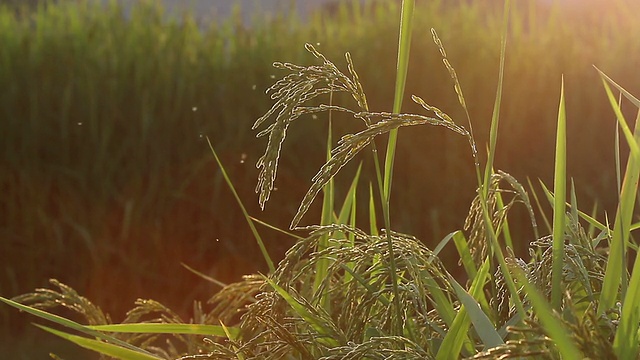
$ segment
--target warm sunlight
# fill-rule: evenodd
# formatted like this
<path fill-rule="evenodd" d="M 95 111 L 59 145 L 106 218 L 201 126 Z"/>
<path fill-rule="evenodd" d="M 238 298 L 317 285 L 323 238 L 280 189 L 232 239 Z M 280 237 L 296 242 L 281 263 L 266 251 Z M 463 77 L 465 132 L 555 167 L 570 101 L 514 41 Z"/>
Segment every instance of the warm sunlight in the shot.
<path fill-rule="evenodd" d="M 0 359 L 84 359 L 98 356 L 123 359 L 285 359 L 496 360 L 508 358 L 547 359 L 637 359 L 640 347 L 640 276 L 638 180 L 640 173 L 640 0 L 0 0 Z"/>

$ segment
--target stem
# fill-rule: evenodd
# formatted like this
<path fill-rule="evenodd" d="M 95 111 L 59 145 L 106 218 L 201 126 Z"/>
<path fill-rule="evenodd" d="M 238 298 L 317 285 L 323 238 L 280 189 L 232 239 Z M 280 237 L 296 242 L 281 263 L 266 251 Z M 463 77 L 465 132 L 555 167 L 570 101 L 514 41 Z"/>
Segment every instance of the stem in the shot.
<path fill-rule="evenodd" d="M 396 309 L 396 315 L 398 319 L 397 328 L 397 334 L 401 335 L 403 333 L 402 312 L 397 281 L 396 267 L 391 234 L 390 209 L 390 198 L 395 152 L 397 141 L 397 129 L 390 131 L 385 160 L 385 168 L 382 199 L 382 204 L 390 262 L 390 276 L 392 283 L 394 298 L 394 305 Z M 400 28 L 397 63 L 395 91 L 393 110 L 394 113 L 399 113 L 401 109 L 407 75 L 413 16 L 415 0 L 403 0 L 402 4 Z"/>

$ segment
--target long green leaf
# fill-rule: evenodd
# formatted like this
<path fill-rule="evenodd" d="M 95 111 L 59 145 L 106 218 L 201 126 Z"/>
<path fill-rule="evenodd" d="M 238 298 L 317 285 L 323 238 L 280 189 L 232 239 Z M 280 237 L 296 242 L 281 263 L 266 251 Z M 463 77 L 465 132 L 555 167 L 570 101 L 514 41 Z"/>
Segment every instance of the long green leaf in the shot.
<path fill-rule="evenodd" d="M 636 118 L 635 134 L 631 130 L 628 125 L 622 112 L 621 108 L 618 104 L 608 84 L 611 80 L 603 74 L 601 74 L 603 77 L 603 85 L 604 87 L 611 106 L 615 114 L 619 124 L 623 131 L 623 133 L 633 155 L 636 156 L 640 153 L 640 144 L 638 144 L 639 141 L 637 137 L 638 127 Z M 620 86 L 614 83 L 616 87 Z"/>
<path fill-rule="evenodd" d="M 636 118 L 635 135 L 630 130 L 619 106 L 609 86 L 608 80 L 603 75 L 603 84 L 611 106 L 617 118 L 619 125 L 622 129 L 630 149 L 630 152 L 624 176 L 615 219 L 609 254 L 602 291 L 598 308 L 599 315 L 614 306 L 617 299 L 618 290 L 622 282 L 623 298 L 628 284 L 621 281 L 623 271 L 626 271 L 626 262 L 627 244 L 629 237 L 638 186 L 638 182 L 640 175 L 640 108 Z"/>
<path fill-rule="evenodd" d="M 489 148 L 487 162 L 485 165 L 483 188 L 485 196 L 488 195 L 489 184 L 494 165 L 499 124 L 502 95 L 504 80 L 504 72 L 506 53 L 506 48 L 508 28 L 509 24 L 510 0 L 505 0 L 504 5 L 503 25 L 501 33 L 501 44 L 500 61 L 498 77 L 498 81 L 491 122 L 490 131 Z"/>
<path fill-rule="evenodd" d="M 551 234 L 552 231 L 552 227 L 544 210 L 542 206 L 542 204 L 532 183 L 528 177 L 527 180 L 532 196 L 533 195 L 535 202 L 540 214 L 542 217 L 546 227 Z M 545 191 L 546 190 L 546 186 L 541 182 L 543 181 L 539 179 L 540 182 Z M 551 200 L 548 201 L 552 204 L 554 202 Z M 548 190 L 545 192 L 550 193 Z"/>
<path fill-rule="evenodd" d="M 375 200 L 372 183 L 369 183 L 369 220 L 370 234 L 373 236 L 378 236 L 379 234 L 377 222 L 377 214 L 375 206 Z"/>
<path fill-rule="evenodd" d="M 372 287 L 367 280 L 366 280 L 359 274 L 344 264 L 341 264 L 341 267 L 351 275 L 357 281 L 367 289 L 370 294 L 378 294 L 377 299 L 385 306 L 389 306 L 390 302 L 384 294 L 379 291 L 379 290 Z"/>
<path fill-rule="evenodd" d="M 181 265 L 191 272 L 205 280 L 217 285 L 222 288 L 226 287 L 228 285 L 218 280 L 199 271 L 183 263 L 181 263 Z"/>
<path fill-rule="evenodd" d="M 390 259 L 390 275 L 394 295 L 393 299 L 398 321 L 396 325 L 396 334 L 403 334 L 402 324 L 400 320 L 403 318 L 401 305 L 399 299 L 399 293 L 394 252 L 390 232 L 391 228 L 390 213 L 390 197 L 398 129 L 394 129 L 389 134 L 385 158 L 382 200 L 383 215 L 387 232 L 387 242 Z M 392 112 L 399 113 L 401 109 L 404 93 L 408 68 L 411 39 L 413 16 L 415 4 L 415 0 L 403 0 L 401 9 L 400 30 L 398 45 L 395 91 L 393 108 Z"/>
<path fill-rule="evenodd" d="M 310 325 L 321 337 L 317 339 L 320 342 L 332 347 L 339 346 L 339 342 L 335 338 L 335 332 L 330 329 L 321 318 L 314 314 L 303 304 L 298 301 L 285 290 L 270 279 L 264 276 L 265 281 L 286 301 L 294 312 L 304 320 L 306 324 Z"/>
<path fill-rule="evenodd" d="M 350 215 L 353 216 L 356 200 L 356 196 L 357 186 L 359 182 L 362 166 L 362 162 L 358 167 L 355 174 L 348 191 L 346 195 L 337 218 L 337 224 L 345 224 L 348 222 Z"/>
<path fill-rule="evenodd" d="M 508 217 L 505 216 L 501 228 L 501 233 L 504 240 L 505 246 L 511 249 L 514 249 L 514 247 Z M 505 208 L 503 199 L 502 195 L 499 191 L 496 195 L 497 206 L 500 210 Z M 534 232 L 538 230 L 536 228 Z"/>
<path fill-rule="evenodd" d="M 256 223 L 264 226 L 275 231 L 291 237 L 292 239 L 299 240 L 303 239 L 304 237 L 298 235 L 293 233 L 286 230 L 284 230 L 257 218 L 250 216 L 251 220 Z"/>
<path fill-rule="evenodd" d="M 468 330 L 471 324 L 471 319 L 468 315 L 467 307 L 463 306 L 458 312 L 443 341 L 436 355 L 436 360 L 450 360 L 460 358 L 460 354 L 463 347 L 467 343 L 468 335 Z M 470 291 L 472 297 L 478 297 L 481 293 L 489 271 L 489 261 L 485 261 L 480 268 L 476 277 L 473 281 L 471 286 Z M 474 351 L 468 345 L 465 351 Z"/>
<path fill-rule="evenodd" d="M 131 349 L 101 341 L 87 338 L 75 335 L 73 335 L 44 326 L 36 324 L 36 326 L 44 330 L 60 337 L 76 344 L 82 347 L 117 359 L 126 360 L 162 360 L 162 358 L 154 355 L 137 351 Z"/>
<path fill-rule="evenodd" d="M 489 185 L 492 169 L 492 164 L 486 164 L 485 171 L 485 176 L 483 180 L 480 173 L 479 163 L 476 158 L 476 173 L 480 189 L 479 193 L 480 199 L 481 210 L 487 238 L 490 242 L 491 248 L 491 253 L 496 256 L 497 261 L 504 278 L 505 282 L 520 318 L 524 318 L 526 314 L 513 279 L 506 262 L 504 255 L 491 219 L 491 215 L 487 205 Z M 506 43 L 510 14 L 510 0 L 505 0 L 503 19 L 502 38 L 500 72 L 504 72 L 504 59 L 506 56 Z M 494 107 L 494 111 L 491 128 L 495 132 L 493 136 L 497 136 L 497 130 L 499 115 L 499 109 Z M 497 94 L 495 104 L 499 104 L 503 85 L 503 79 L 499 77 Z M 460 89 L 458 89 L 461 102 L 467 113 L 467 117 L 469 117 L 468 112 L 464 104 Z M 474 154 L 477 152 L 474 142 Z M 491 156 L 495 149 L 489 151 Z M 469 121 L 471 128 L 471 121 Z"/>
<path fill-rule="evenodd" d="M 231 329 L 226 326 L 220 321 L 221 326 L 226 335 L 228 339 L 233 339 L 239 335 L 233 335 L 232 329 Z M 243 360 L 246 358 L 245 357 L 241 350 L 234 344 L 232 344 L 232 346 L 238 359 L 239 360 Z"/>
<path fill-rule="evenodd" d="M 472 280 L 475 278 L 477 271 L 475 262 L 473 260 L 468 243 L 464 235 L 461 231 L 457 231 L 453 233 L 453 237 L 454 243 L 460 256 L 461 261 L 469 279 Z"/>
<path fill-rule="evenodd" d="M 320 221 L 321 225 L 328 225 L 334 222 L 335 185 L 332 177 L 323 188 L 323 198 L 321 216 Z M 313 280 L 313 286 L 312 290 L 315 295 L 325 280 L 330 261 L 328 258 L 320 258 L 315 265 L 315 276 Z M 332 112 L 329 112 L 329 121 L 327 138 L 326 143 L 326 159 L 327 163 L 331 159 L 332 139 Z M 330 312 L 331 298 L 330 292 L 324 292 L 320 295 L 319 304 L 328 312 Z M 318 251 L 322 251 L 330 246 L 329 234 L 324 234 L 319 238 L 317 247 Z M 333 101 L 333 92 L 330 92 L 330 105 Z"/>
<path fill-rule="evenodd" d="M 557 125 L 554 182 L 554 188 L 553 229 L 552 260 L 552 284 L 551 299 L 553 308 L 559 311 L 561 304 L 562 290 L 562 277 L 564 253 L 564 247 L 566 196 L 566 117 L 564 91 L 564 80 L 562 80 L 560 100 Z"/>
<path fill-rule="evenodd" d="M 619 127 L 616 121 L 615 132 L 615 149 L 614 149 L 616 177 L 616 182 L 618 194 L 622 193 L 621 192 L 622 186 L 622 174 L 621 176 L 622 168 L 622 162 L 620 154 L 620 125 Z M 620 95 L 619 106 L 621 105 L 621 97 Z"/>
<path fill-rule="evenodd" d="M 602 78 L 615 87 L 630 101 L 638 108 L 640 109 L 640 100 L 634 96 L 621 86 L 614 81 L 608 76 L 598 68 L 594 65 L 594 67 L 599 73 Z"/>
<path fill-rule="evenodd" d="M 475 298 L 465 291 L 459 283 L 451 276 L 449 276 L 452 285 L 459 299 L 464 306 L 475 329 L 482 341 L 486 349 L 489 349 L 504 344 L 502 337 L 498 333 L 492 323 Z M 485 279 L 484 281 L 477 283 L 482 285 L 488 274 L 488 261 L 481 266 L 478 276 L 480 280 Z M 476 297 L 483 296 L 482 291 L 472 291 L 477 294 Z"/>
<path fill-rule="evenodd" d="M 1 301 L 20 310 L 38 317 L 58 324 L 63 326 L 109 342 L 131 350 L 145 353 L 148 355 L 152 355 L 152 354 L 125 342 L 87 327 L 78 323 L 60 316 L 32 307 L 1 297 L 0 300 Z"/>
<path fill-rule="evenodd" d="M 586 221 L 592 226 L 602 231 L 603 230 L 607 229 L 607 225 L 600 222 L 592 216 L 583 212 L 583 211 L 578 210 L 578 214 L 582 219 Z M 555 200 L 555 196 L 540 179 L 540 184 L 546 197 L 550 204 L 553 204 Z M 571 207 L 571 204 L 567 202 L 565 206 Z"/>
<path fill-rule="evenodd" d="M 275 267 L 261 237 L 258 232 L 245 207 L 236 191 L 234 186 L 226 171 L 215 150 L 209 138 L 207 136 L 207 141 L 216 161 L 225 180 L 236 200 L 254 236 L 262 253 L 263 257 L 267 263 L 270 272 L 272 273 L 275 271 Z"/>
<path fill-rule="evenodd" d="M 454 306 L 451 302 L 450 298 L 446 295 L 442 289 L 440 284 L 429 275 L 427 273 L 424 277 L 425 286 L 433 300 L 432 302 L 435 309 L 438 314 L 448 327 L 451 327 L 455 319 L 456 312 Z"/>
<path fill-rule="evenodd" d="M 620 322 L 614 340 L 614 350 L 619 360 L 633 360 L 637 359 L 640 340 L 639 336 L 640 312 L 640 252 L 637 252 L 634 266 L 628 290 L 624 299 Z"/>
<path fill-rule="evenodd" d="M 530 283 L 520 269 L 515 268 L 515 275 L 519 281 L 523 284 L 526 294 L 534 308 L 535 312 L 545 331 L 559 350 L 563 360 L 581 360 L 585 358 L 577 347 L 576 347 L 567 330 L 560 320 L 553 314 L 553 309 L 536 287 Z"/>
<path fill-rule="evenodd" d="M 411 41 L 412 28 L 415 0 L 403 0 L 401 17 L 397 59 L 395 89 L 393 107 L 393 113 L 400 113 L 403 100 L 407 75 Z M 385 159 L 384 178 L 384 201 L 389 202 L 390 196 L 393 169 L 398 129 L 390 131 Z"/>
<path fill-rule="evenodd" d="M 349 223 L 351 226 L 356 227 L 357 193 L 357 186 L 359 182 L 362 166 L 361 162 L 357 170 L 348 192 L 347 193 L 339 214 L 337 220 L 337 224 L 344 224 Z M 353 247 L 355 242 L 355 234 L 351 233 L 348 236 L 350 246 Z M 351 276 L 347 273 L 344 278 L 345 284 L 351 281 Z M 348 266 L 353 266 L 353 264 L 349 262 Z"/>
<path fill-rule="evenodd" d="M 611 106 L 617 117 L 619 126 L 622 130 L 630 149 L 630 153 L 621 187 L 609 258 L 605 274 L 605 282 L 603 287 L 599 312 L 604 311 L 614 304 L 618 297 L 604 292 L 616 290 L 621 282 L 622 304 L 622 311 L 619 325 L 614 340 L 614 351 L 619 359 L 629 360 L 637 358 L 640 336 L 638 332 L 638 326 L 640 322 L 640 252 L 636 251 L 636 258 L 631 278 L 627 285 L 626 281 L 626 255 L 631 229 L 633 228 L 632 221 L 640 174 L 640 101 L 634 97 L 599 70 Z M 608 84 L 611 84 L 617 88 L 638 107 L 634 133 L 632 134 L 621 111 L 620 104 L 615 102 L 615 98 Z M 620 280 L 619 273 L 623 275 Z"/>
<path fill-rule="evenodd" d="M 86 327 L 95 330 L 108 332 L 129 333 L 166 334 L 185 334 L 211 336 L 226 337 L 226 333 L 223 327 L 218 325 L 190 324 L 178 324 L 156 323 L 133 323 L 129 324 L 98 325 Z M 240 328 L 228 327 L 226 328 L 233 337 L 231 340 L 234 340 L 240 332 Z"/>
<path fill-rule="evenodd" d="M 433 254 L 437 256 L 438 256 L 441 251 L 446 247 L 446 245 L 450 243 L 453 238 L 459 231 L 455 231 L 446 235 L 436 246 L 433 250 Z"/>

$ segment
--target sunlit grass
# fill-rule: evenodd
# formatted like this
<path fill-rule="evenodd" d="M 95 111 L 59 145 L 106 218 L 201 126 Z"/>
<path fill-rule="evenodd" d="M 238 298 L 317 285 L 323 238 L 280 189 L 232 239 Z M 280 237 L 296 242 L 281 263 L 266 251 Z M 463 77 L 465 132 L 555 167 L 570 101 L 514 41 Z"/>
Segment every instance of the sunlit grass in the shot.
<path fill-rule="evenodd" d="M 640 101 L 600 71 L 604 90 L 630 151 L 626 169 L 620 173 L 618 204 L 613 225 L 579 211 L 576 190 L 582 184 L 572 181 L 569 207 L 566 203 L 568 128 L 574 113 L 567 111 L 565 80 L 560 87 L 560 105 L 555 116 L 556 155 L 553 193 L 543 188 L 554 213 L 548 236 L 538 237 L 534 211 L 524 188 L 514 177 L 499 169 L 498 128 L 508 75 L 507 38 L 512 30 L 517 34 L 520 18 L 510 13 L 510 1 L 505 1 L 500 55 L 494 70 L 498 79 L 488 136 L 488 153 L 483 155 L 484 139 L 471 130 L 482 122 L 474 116 L 461 72 L 456 71 L 457 54 L 445 51 L 445 41 L 432 29 L 431 36 L 445 66 L 429 71 L 445 73 L 448 82 L 438 83 L 437 89 L 453 88 L 464 122 L 425 102 L 421 93 L 411 97 L 418 112 L 401 111 L 406 76 L 411 73 L 409 53 L 413 1 L 405 1 L 400 14 L 395 96 L 391 112 L 369 108 L 372 97 L 364 96 L 368 84 L 357 59 L 348 52 L 343 65 L 310 43 L 305 46 L 309 60 L 273 64 L 277 70 L 288 72 L 268 90 L 275 105 L 253 125 L 269 140 L 263 157 L 257 162 L 261 171 L 257 189 L 263 209 L 285 167 L 279 165 L 289 150 L 282 143 L 292 141 L 291 133 L 305 118 L 328 119 L 329 129 L 319 168 L 291 223 L 291 229 L 303 230 L 304 236 L 289 236 L 295 243 L 276 266 L 227 170 L 220 170 L 238 203 L 267 265 L 268 273 L 231 284 L 215 295 L 207 312 L 196 302 L 189 322 L 155 301 L 140 301 L 122 325 L 113 325 L 102 310 L 64 285 L 54 282 L 60 290 L 41 290 L 16 298 L 32 308 L 4 299 L 6 303 L 97 339 L 67 334 L 44 328 L 73 342 L 101 353 L 127 359 L 201 355 L 213 358 L 322 358 L 329 359 L 390 357 L 424 359 L 531 357 L 562 358 L 637 358 L 640 311 L 640 278 L 637 260 L 631 273 L 626 259 L 637 250 L 630 233 L 640 226 L 633 218 L 640 167 L 638 119 L 631 130 L 612 87 L 640 110 Z M 455 140 L 466 145 L 469 167 L 476 172 L 477 189 L 465 227 L 469 240 L 459 231 L 454 231 L 432 248 L 412 235 L 396 232 L 391 187 L 399 129 L 417 129 L 419 125 L 437 125 L 423 128 L 436 132 L 440 126 L 460 136 Z M 142 92 L 137 136 L 144 141 L 163 141 L 163 135 L 152 130 L 162 101 L 170 102 L 182 93 L 154 94 L 155 79 L 141 70 L 128 80 Z M 361 161 L 340 205 L 335 176 L 348 170 L 347 163 L 358 161 L 365 149 L 373 150 L 374 172 L 365 178 Z M 88 118 L 89 136 L 96 140 L 96 155 L 111 159 L 109 143 L 118 136 L 117 127 L 103 129 L 95 108 Z M 508 215 L 515 204 L 524 204 L 536 236 L 531 242 L 521 241 L 521 229 L 509 227 Z M 61 304 L 85 317 L 90 327 L 34 309 L 48 309 Z M 464 269 L 452 274 L 451 258 L 443 252 L 452 239 Z M 365 211 L 357 210 L 361 202 L 357 194 L 361 178 L 370 186 Z M 235 52 L 242 53 L 242 35 L 237 42 L 223 48 L 231 53 L 221 63 L 228 67 Z M 314 202 L 322 203 L 318 225 L 300 226 L 313 222 L 309 209 Z M 160 24 L 155 30 L 139 29 L 133 34 L 148 40 L 163 32 Z M 387 141 L 382 174 L 375 142 Z M 166 38 L 142 50 L 162 55 Z M 355 130 L 335 125 L 337 115 L 360 126 Z M 83 12 L 74 8 L 71 30 L 78 31 Z M 210 144 L 218 167 L 223 167 L 215 137 Z M 393 194 L 413 196 L 412 188 L 396 186 Z M 522 259 L 515 253 L 514 244 L 529 250 L 529 257 Z M 157 16 L 153 8 L 141 8 L 139 16 Z M 198 29 L 191 28 L 194 44 L 204 39 Z M 154 176 L 166 175 L 159 165 L 147 169 Z M 377 205 L 381 206 L 384 229 L 378 229 Z M 89 104 L 100 104 L 95 94 L 87 97 Z M 40 113 L 30 113 L 33 129 Z M 88 234 L 86 247 L 97 247 Z M 30 104 L 40 105 L 38 92 Z M 337 142 L 333 140 L 336 131 L 343 131 Z M 159 317 L 144 321 L 146 316 L 157 313 Z M 140 219 L 126 218 L 126 225 Z M 586 232 L 580 218 L 591 228 Z M 455 277 L 469 279 L 460 284 Z M 203 343 L 203 335 L 214 339 Z M 228 26 L 225 31 L 242 31 Z M 408 203 L 404 211 L 415 209 Z M 61 133 L 69 132 L 64 123 Z"/>
<path fill-rule="evenodd" d="M 40 8 L 26 20 L 5 9 L 0 16 L 2 50 L 0 80 L 6 88 L 1 97 L 3 188 L 12 189 L 1 199 L 7 214 L 3 222 L 9 241 L 3 241 L 2 255 L 17 251 L 22 264 L 14 264 L 0 283 L 2 293 L 23 292 L 23 285 L 38 286 L 43 275 L 34 269 L 50 272 L 70 266 L 66 253 L 80 253 L 86 261 L 66 270 L 77 273 L 94 263 L 103 268 L 105 252 L 142 253 L 134 244 L 145 243 L 152 257 L 194 252 L 240 231 L 243 239 L 252 236 L 242 225 L 240 212 L 228 212 L 216 205 L 232 201 L 215 171 L 203 136 L 209 136 L 231 171 L 241 196 L 251 206 L 253 175 L 250 168 L 260 149 L 244 129 L 269 105 L 266 97 L 257 96 L 277 72 L 268 66 L 272 58 L 308 64 L 302 44 L 309 41 L 333 59 L 349 49 L 369 95 L 370 111 L 393 109 L 396 58 L 388 56 L 390 44 L 397 44 L 400 7 L 390 4 L 361 8 L 362 15 L 353 17 L 346 6 L 333 18 L 314 16 L 305 24 L 290 18 L 248 30 L 228 22 L 202 32 L 194 19 L 186 15 L 180 22 L 166 22 L 159 7 L 139 7 L 126 20 L 122 8 L 113 5 L 98 11 L 85 2 L 66 2 L 60 5 Z M 568 87 L 587 82 L 589 71 L 576 71 L 597 62 L 604 69 L 623 69 L 624 53 L 634 53 L 637 44 L 620 35 L 638 33 L 625 21 L 620 21 L 621 30 L 610 30 L 616 41 L 609 45 L 600 35 L 601 30 L 580 25 L 571 27 L 543 18 L 542 10 L 525 13 L 522 7 L 515 7 L 510 25 L 513 39 L 504 69 L 506 77 L 528 83 L 526 87 L 507 82 L 501 118 L 514 119 L 500 125 L 504 132 L 496 146 L 505 150 L 497 158 L 511 173 L 551 175 L 551 170 L 535 161 L 517 161 L 532 154 L 549 159 L 554 125 L 538 119 L 553 118 L 555 98 L 540 95 L 554 91 L 558 72 L 567 70 Z M 498 60 L 501 15 L 473 5 L 460 10 L 446 9 L 442 2 L 430 1 L 415 8 L 407 90 L 455 115 L 456 93 L 430 84 L 447 83 L 428 31 L 433 27 L 439 31 L 466 90 L 472 118 L 486 119 L 495 101 L 492 92 Z M 391 213 L 396 227 L 439 238 L 460 225 L 475 184 L 466 146 L 449 135 L 414 132 L 405 135 L 397 150 L 395 185 L 405 190 L 396 193 L 391 202 L 403 204 Z M 570 101 L 567 110 L 581 118 L 580 126 L 570 125 L 569 132 L 586 144 L 600 143 L 602 105 L 592 101 Z M 305 137 L 324 143 L 316 134 L 321 122 L 310 120 L 289 135 L 290 154 L 304 152 L 316 160 L 325 155 L 319 147 L 308 147 Z M 284 154 L 287 165 L 280 179 L 302 190 L 314 168 L 312 161 Z M 603 158 L 588 148 L 583 159 L 573 159 L 575 179 L 581 180 L 600 175 L 588 169 L 607 167 Z M 610 188 L 614 182 L 603 176 L 589 192 Z M 424 152 L 439 153 L 425 161 L 410 150 L 424 145 Z M 481 138 L 489 131 L 488 122 L 476 121 L 475 130 Z M 600 98 L 600 90 L 583 86 L 584 98 Z M 465 191 L 454 190 L 441 179 L 454 178 Z M 21 238 L 49 245 L 21 248 Z M 206 255 L 195 255 L 199 266 L 207 266 Z M 45 270 L 39 258 L 49 257 L 52 265 Z M 377 187 L 375 176 L 366 171 L 362 174 Z M 612 202 L 601 198 L 603 208 L 611 211 Z M 198 239 L 178 245 L 174 238 Z M 269 220 L 289 221 L 268 212 Z M 424 201 L 414 201 L 417 192 L 425 193 Z M 153 281 L 140 278 L 134 288 Z M 411 213 L 425 213 L 426 219 L 416 219 Z M 440 195 L 450 200 L 445 205 L 436 200 Z M 526 142 L 528 130 L 537 141 Z M 482 143 L 478 155 L 486 155 Z M 241 166 L 241 154 L 249 156 Z M 590 105 L 575 110 L 577 103 Z M 222 240 L 222 251 L 230 251 Z M 636 77 L 620 76 L 630 82 Z M 189 261 L 184 254 L 178 261 Z M 337 131 L 343 122 L 336 120 Z"/>

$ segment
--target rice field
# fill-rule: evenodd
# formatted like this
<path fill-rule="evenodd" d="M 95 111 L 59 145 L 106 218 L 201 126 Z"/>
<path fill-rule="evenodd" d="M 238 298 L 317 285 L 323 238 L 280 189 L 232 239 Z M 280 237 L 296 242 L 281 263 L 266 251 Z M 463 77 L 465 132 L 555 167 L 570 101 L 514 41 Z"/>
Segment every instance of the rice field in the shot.
<path fill-rule="evenodd" d="M 303 45 L 311 42 L 328 58 L 339 59 L 349 50 L 373 112 L 391 110 L 396 70 L 394 54 L 398 36 L 399 5 L 386 1 L 372 2 L 371 6 L 338 6 L 303 22 L 293 16 L 247 28 L 236 18 L 204 28 L 188 14 L 170 21 L 158 5 L 141 3 L 127 17 L 115 1 L 104 8 L 75 0 L 22 12 L 0 7 L 0 117 L 4 126 L 0 134 L 0 187 L 4 189 L 0 204 L 0 259 L 5 265 L 0 276 L 0 294 L 11 297 L 46 285 L 50 277 L 68 284 L 118 318 L 140 297 L 159 300 L 181 313 L 190 313 L 193 299 L 205 299 L 218 290 L 182 267 L 181 262 L 224 282 L 237 281 L 242 274 L 268 270 L 204 138 L 209 137 L 250 214 L 285 229 L 326 155 L 326 122 L 310 118 L 289 133 L 282 152 L 276 188 L 265 211 L 261 213 L 254 192 L 258 170 L 254 166 L 265 146 L 249 128 L 273 103 L 263 92 L 282 74 L 271 66 L 275 60 L 308 65 L 313 63 Z M 594 64 L 634 94 L 640 87 L 633 66 L 640 63 L 639 22 L 634 18 L 633 3 L 621 1 L 603 11 L 544 6 L 532 1 L 517 2 L 510 23 L 496 166 L 524 182 L 528 175 L 539 191 L 537 177 L 552 185 L 560 79 L 564 75 L 567 121 L 567 177 L 576 182 L 581 208 L 594 209 L 600 221 L 618 205 L 614 146 L 615 121 Z M 427 1 L 416 4 L 406 94 L 416 94 L 457 119 L 465 119 L 429 29 L 436 28 L 459 77 L 477 139 L 488 139 L 498 73 L 502 13 L 500 7 L 488 8 L 479 3 Z M 462 228 L 477 186 L 468 144 L 443 129 L 399 131 L 392 201 L 394 230 L 415 235 L 432 249 L 447 233 Z M 513 243 L 519 253 L 533 237 L 525 210 L 511 214 L 510 228 L 522 236 Z M 279 261 L 294 242 L 276 231 L 260 228 L 271 254 Z M 3 307 L 3 333 L 13 334 L 26 323 Z M 336 132 L 352 131 L 351 125 L 337 116 L 331 121 Z M 455 273 L 455 250 L 443 255 L 443 264 Z M 374 163 L 363 162 L 363 184 L 376 179 L 370 176 Z M 346 189 L 351 177 L 338 175 L 336 189 Z M 420 108 L 406 98 L 402 111 L 417 112 Z M 322 208 L 313 206 L 305 219 L 319 218 Z M 485 161 L 484 145 L 479 143 L 479 157 Z M 366 187 L 358 193 L 366 199 Z"/>

